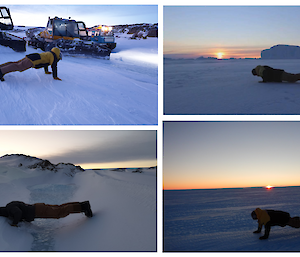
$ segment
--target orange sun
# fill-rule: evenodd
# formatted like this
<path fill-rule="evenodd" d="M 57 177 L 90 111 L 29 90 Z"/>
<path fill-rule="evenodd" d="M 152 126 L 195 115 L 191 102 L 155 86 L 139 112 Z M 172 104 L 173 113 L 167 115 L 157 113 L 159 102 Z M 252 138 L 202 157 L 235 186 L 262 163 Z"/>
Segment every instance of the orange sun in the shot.
<path fill-rule="evenodd" d="M 222 59 L 222 58 L 224 54 L 222 52 L 218 52 L 220 53 L 217 53 L 217 57 L 218 59 Z"/>
<path fill-rule="evenodd" d="M 272 189 L 274 187 L 270 185 L 269 185 L 265 187 L 267 188 L 265 189 Z"/>

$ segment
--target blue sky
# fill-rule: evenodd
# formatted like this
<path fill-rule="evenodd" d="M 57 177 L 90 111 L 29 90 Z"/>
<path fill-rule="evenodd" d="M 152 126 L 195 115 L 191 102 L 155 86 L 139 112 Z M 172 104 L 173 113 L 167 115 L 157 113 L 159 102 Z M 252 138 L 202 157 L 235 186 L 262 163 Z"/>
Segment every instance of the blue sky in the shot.
<path fill-rule="evenodd" d="M 14 25 L 35 26 L 46 26 L 49 16 L 52 18 L 56 16 L 62 18 L 66 18 L 70 17 L 76 20 L 85 22 L 87 27 L 91 27 L 95 25 L 119 25 L 139 23 L 158 23 L 158 5 L 8 5 L 2 4 L 2 6 L 7 6 L 10 10 Z"/>
<path fill-rule="evenodd" d="M 140 130 L 45 130 L 1 130 L 0 137 L 0 156 L 7 154 L 23 154 L 33 156 L 39 158 L 46 159 L 55 164 L 60 162 L 71 163 L 82 166 L 84 168 L 109 168 L 142 167 L 156 166 L 156 131 Z"/>
<path fill-rule="evenodd" d="M 224 57 L 260 57 L 260 51 L 277 44 L 286 44 L 299 45 L 299 41 L 300 7 L 290 6 L 291 7 L 277 6 L 211 6 L 164 6 L 164 54 L 173 57 L 177 56 L 182 57 L 216 56 L 217 52 L 224 52 Z"/>
<path fill-rule="evenodd" d="M 300 186 L 300 161 L 299 157 L 300 147 L 300 122 L 238 122 L 164 122 L 164 140 L 163 177 L 165 189 L 218 188 L 249 187 L 272 185 L 275 186 Z"/>

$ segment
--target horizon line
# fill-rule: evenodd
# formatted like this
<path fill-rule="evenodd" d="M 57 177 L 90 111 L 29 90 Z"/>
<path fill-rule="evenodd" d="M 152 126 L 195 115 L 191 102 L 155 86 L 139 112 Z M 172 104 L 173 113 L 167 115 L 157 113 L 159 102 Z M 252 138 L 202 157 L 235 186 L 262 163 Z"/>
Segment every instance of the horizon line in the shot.
<path fill-rule="evenodd" d="M 193 190 L 212 190 L 229 189 L 239 189 L 256 188 L 266 188 L 266 186 L 253 186 L 251 187 L 237 187 L 221 188 L 206 188 L 190 189 L 163 189 L 163 191 L 178 191 L 182 190 L 180 191 Z M 300 185 L 295 185 L 293 186 L 272 186 L 272 188 L 278 188 L 295 187 L 300 187 Z"/>
<path fill-rule="evenodd" d="M 135 167 L 116 167 L 100 168 L 88 168 L 86 169 L 82 168 L 85 170 L 102 170 L 117 169 L 152 169 L 156 168 L 157 170 L 157 165 L 153 166 L 149 166 Z"/>
<path fill-rule="evenodd" d="M 193 57 L 169 57 L 166 55 L 164 55 L 163 58 L 165 59 L 180 60 L 184 59 L 189 60 L 220 60 L 232 60 L 249 59 L 264 59 L 261 57 L 233 57 L 225 58 L 209 57 L 205 57 L 201 56 L 192 58 Z M 267 60 L 266 58 L 265 60 Z"/>

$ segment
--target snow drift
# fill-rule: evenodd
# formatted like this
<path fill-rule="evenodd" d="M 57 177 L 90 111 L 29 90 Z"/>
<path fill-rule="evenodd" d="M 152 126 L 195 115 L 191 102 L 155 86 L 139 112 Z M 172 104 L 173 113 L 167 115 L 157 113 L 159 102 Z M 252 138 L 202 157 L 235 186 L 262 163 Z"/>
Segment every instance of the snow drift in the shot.
<path fill-rule="evenodd" d="M 51 169 L 51 164 L 46 167 L 37 166 L 33 169 L 33 165 L 41 162 L 39 158 L 21 155 L 7 155 L 0 158 L 0 206 L 4 206 L 10 202 L 16 200 L 31 204 L 42 202 L 50 204 L 60 204 L 68 202 L 89 200 L 94 214 L 94 218 L 88 218 L 83 214 L 72 214 L 62 219 L 35 219 L 32 223 L 21 222 L 19 227 L 10 227 L 8 218 L 0 217 L 0 251 L 156 251 L 156 168 L 127 169 L 119 170 L 83 170 L 78 169 L 69 177 L 71 164 L 62 166 L 56 171 Z"/>
<path fill-rule="evenodd" d="M 63 56 L 63 60 L 58 63 L 58 76 L 62 81 L 53 80 L 52 75 L 46 75 L 42 69 L 30 69 L 23 72 L 14 72 L 5 75 L 5 82 L 0 83 L 1 100 L 0 105 L 1 110 L 0 119 L 0 125 L 156 125 L 158 121 L 158 38 L 139 39 L 133 40 L 126 34 L 119 34 L 116 40 L 117 46 L 113 51 L 109 60 L 98 59 L 88 56 Z M 29 47 L 25 53 L 18 53 L 7 47 L 0 45 L 0 64 L 22 59 L 25 55 L 43 51 Z"/>

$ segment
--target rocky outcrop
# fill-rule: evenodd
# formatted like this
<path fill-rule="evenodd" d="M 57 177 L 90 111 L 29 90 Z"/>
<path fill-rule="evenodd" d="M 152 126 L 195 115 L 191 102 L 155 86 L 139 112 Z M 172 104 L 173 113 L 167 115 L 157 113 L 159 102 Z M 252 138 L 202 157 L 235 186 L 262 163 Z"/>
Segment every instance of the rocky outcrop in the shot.
<path fill-rule="evenodd" d="M 69 176 L 73 176 L 75 173 L 80 172 L 84 172 L 85 170 L 80 167 L 70 163 L 64 163 L 52 164 L 49 160 L 45 160 L 30 156 L 21 154 L 13 154 L 9 155 L 5 155 L 0 158 L 3 160 L 11 160 L 11 163 L 15 163 L 17 167 L 25 169 L 36 169 L 44 171 L 47 170 L 54 172 L 62 172 Z"/>
<path fill-rule="evenodd" d="M 119 33 L 132 34 L 132 39 L 141 38 L 154 37 L 158 37 L 158 25 L 157 23 L 155 24 L 138 24 L 124 25 L 120 25 L 114 26 L 114 31 L 115 33 Z"/>

